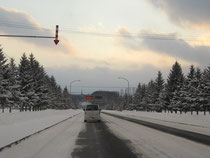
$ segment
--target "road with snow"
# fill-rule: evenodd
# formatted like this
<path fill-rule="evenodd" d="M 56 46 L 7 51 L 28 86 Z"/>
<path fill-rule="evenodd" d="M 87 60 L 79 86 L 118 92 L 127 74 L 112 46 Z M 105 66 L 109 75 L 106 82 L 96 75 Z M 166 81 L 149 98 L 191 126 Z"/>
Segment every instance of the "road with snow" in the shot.
<path fill-rule="evenodd" d="M 127 157 L 161 158 L 208 158 L 210 154 L 210 150 L 209 146 L 186 139 L 169 134 L 147 127 L 135 123 L 111 116 L 105 114 L 101 114 L 102 119 L 102 123 L 83 123 L 83 111 L 69 119 L 40 133 L 34 135 L 16 145 L 14 145 L 1 151 L 0 156 L 2 158 L 44 158 L 48 157 L 53 158 L 63 158 L 78 157 L 105 158 L 120 157 L 120 158 Z"/>

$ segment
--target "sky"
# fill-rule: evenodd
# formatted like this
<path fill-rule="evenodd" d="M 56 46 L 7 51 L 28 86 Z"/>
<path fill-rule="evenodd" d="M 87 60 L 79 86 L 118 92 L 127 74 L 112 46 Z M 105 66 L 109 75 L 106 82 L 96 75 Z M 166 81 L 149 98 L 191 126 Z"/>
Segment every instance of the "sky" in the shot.
<path fill-rule="evenodd" d="M 17 63 L 24 52 L 27 54 L 33 53 L 38 61 L 43 65 L 49 75 L 54 75 L 57 81 L 63 88 L 67 85 L 68 89 L 72 80 L 81 80 L 72 84 L 72 93 L 90 93 L 96 90 L 115 90 L 119 91 L 123 88 L 127 87 L 127 81 L 122 79 L 118 79 L 119 76 L 125 78 L 129 81 L 130 87 L 135 87 L 140 83 L 148 83 L 151 79 L 155 79 L 157 75 L 157 71 L 162 71 L 165 80 L 173 64 L 178 61 L 186 74 L 191 64 L 204 68 L 210 65 L 210 61 L 210 1 L 208 0 L 136 0 L 57 0 L 8 0 L 4 1 L 0 0 L 0 34 L 55 36 L 55 26 L 59 24 L 59 44 L 55 45 L 52 39 L 46 39 L 12 38 L 0 37 L 0 42 L 4 51 L 9 57 L 14 57 Z"/>

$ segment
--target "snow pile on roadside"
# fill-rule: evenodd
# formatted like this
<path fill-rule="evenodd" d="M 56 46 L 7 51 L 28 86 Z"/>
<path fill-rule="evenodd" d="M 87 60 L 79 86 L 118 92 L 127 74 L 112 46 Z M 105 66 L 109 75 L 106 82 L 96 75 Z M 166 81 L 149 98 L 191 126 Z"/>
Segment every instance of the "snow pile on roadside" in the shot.
<path fill-rule="evenodd" d="M 194 114 L 192 115 L 189 113 L 178 114 L 172 113 L 162 113 L 152 112 L 134 111 L 121 111 L 123 112 L 117 111 L 107 110 L 103 110 L 104 112 L 108 112 L 120 115 L 128 116 L 128 117 L 130 116 L 138 118 L 142 117 L 154 119 L 171 122 L 177 123 L 186 124 L 190 125 L 203 127 L 210 128 L 210 114 L 206 113 L 208 114 L 204 115 L 201 113 L 198 115 Z"/>
<path fill-rule="evenodd" d="M 12 113 L 4 112 L 6 113 L 0 113 L 0 147 L 2 147 L 13 142 L 18 140 L 28 135 L 32 134 L 36 132 L 52 125 L 65 119 L 81 112 L 81 110 L 75 110 L 69 109 L 71 110 L 48 110 L 33 112 L 21 112 L 15 111 Z"/>

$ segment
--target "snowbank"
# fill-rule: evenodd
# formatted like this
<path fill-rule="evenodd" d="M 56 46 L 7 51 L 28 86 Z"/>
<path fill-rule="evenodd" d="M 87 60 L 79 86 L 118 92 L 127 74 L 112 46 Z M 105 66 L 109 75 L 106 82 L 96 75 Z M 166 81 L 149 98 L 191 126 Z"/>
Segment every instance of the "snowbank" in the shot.
<path fill-rule="evenodd" d="M 195 112 L 192 116 L 190 113 L 177 114 L 173 113 L 162 113 L 152 112 L 134 111 L 125 111 L 119 112 L 121 111 L 102 110 L 104 111 L 111 112 L 117 114 L 122 114 L 128 116 L 138 117 L 142 117 L 154 119 L 171 122 L 177 123 L 190 125 L 202 127 L 210 128 L 210 114 L 206 113 L 208 114 L 204 115 L 201 113 L 198 115 L 195 114 Z"/>
<path fill-rule="evenodd" d="M 161 113 L 152 112 L 132 111 L 125 111 L 119 112 L 121 111 L 117 111 L 103 110 L 106 112 L 113 113 L 119 115 L 125 116 L 149 122 L 175 128 L 184 130 L 188 131 L 202 134 L 210 136 L 210 115 L 192 115 L 189 113 L 185 114 L 181 114 Z"/>
<path fill-rule="evenodd" d="M 32 134 L 36 132 L 52 125 L 67 118 L 72 116 L 81 112 L 81 110 L 75 110 L 69 109 L 71 110 L 48 110 L 33 112 L 23 112 L 13 111 L 12 113 L 8 113 L 7 111 L 4 113 L 0 113 L 0 147 L 2 147 L 6 145 L 22 138 L 28 135 Z"/>

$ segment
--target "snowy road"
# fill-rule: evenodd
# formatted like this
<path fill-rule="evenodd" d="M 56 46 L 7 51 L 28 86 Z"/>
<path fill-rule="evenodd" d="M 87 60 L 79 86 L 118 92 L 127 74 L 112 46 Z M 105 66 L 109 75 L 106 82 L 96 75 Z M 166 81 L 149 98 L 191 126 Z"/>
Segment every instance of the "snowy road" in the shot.
<path fill-rule="evenodd" d="M 208 158 L 210 154 L 210 150 L 209 146 L 203 145 L 183 138 L 168 134 L 143 126 L 117 118 L 103 114 L 101 114 L 102 118 L 102 123 L 83 123 L 83 113 L 76 116 L 41 133 L 35 135 L 23 141 L 19 144 L 6 149 L 0 152 L 0 158 L 52 158 L 89 157 L 93 158 L 98 157 L 102 158 L 121 157 L 119 158 L 127 157 L 163 158 Z"/>
<path fill-rule="evenodd" d="M 108 115 L 102 114 L 103 119 L 106 120 L 106 123 L 109 128 L 120 138 L 129 140 L 137 153 L 143 153 L 144 157 L 153 158 L 209 158 L 210 153 L 210 149 L 209 146 L 200 144 L 186 139 L 169 134 L 165 133 L 134 123 L 114 117 Z"/>

